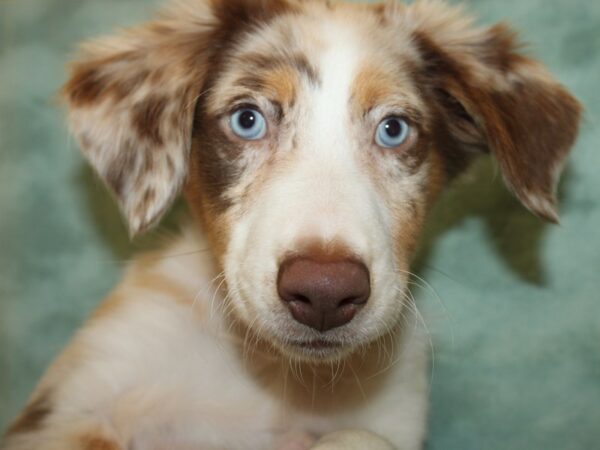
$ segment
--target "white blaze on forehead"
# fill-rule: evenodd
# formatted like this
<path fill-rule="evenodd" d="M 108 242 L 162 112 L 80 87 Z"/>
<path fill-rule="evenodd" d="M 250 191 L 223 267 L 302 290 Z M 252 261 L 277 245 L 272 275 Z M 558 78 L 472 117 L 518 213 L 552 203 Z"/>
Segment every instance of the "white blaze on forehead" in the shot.
<path fill-rule="evenodd" d="M 350 112 L 350 102 L 354 82 L 364 55 L 355 30 L 340 20 L 333 18 L 327 21 L 318 21 L 311 30 L 318 39 L 315 47 L 305 52 L 310 63 L 315 68 L 319 82 L 309 84 L 299 100 L 302 118 L 298 123 L 295 167 L 284 182 L 276 187 L 280 194 L 286 190 L 286 203 L 294 203 L 298 219 L 291 233 L 298 238 L 302 235 L 323 239 L 344 238 L 348 241 L 359 240 L 357 236 L 341 236 L 351 233 L 350 229 L 357 226 L 353 217 L 362 210 L 364 216 L 372 202 L 370 198 L 371 188 L 368 178 L 360 166 L 358 155 L 359 149 L 352 130 L 357 125 L 352 123 Z"/>
<path fill-rule="evenodd" d="M 315 85 L 310 93 L 310 124 L 307 131 L 309 143 L 308 147 L 325 154 L 334 154 L 339 157 L 344 152 L 348 157 L 351 149 L 346 147 L 350 144 L 350 113 L 349 108 L 353 82 L 358 71 L 360 59 L 360 44 L 356 36 L 356 30 L 337 21 L 332 20 L 322 23 L 318 32 L 320 37 L 321 49 L 317 58 L 312 62 L 315 66 L 321 82 Z"/>

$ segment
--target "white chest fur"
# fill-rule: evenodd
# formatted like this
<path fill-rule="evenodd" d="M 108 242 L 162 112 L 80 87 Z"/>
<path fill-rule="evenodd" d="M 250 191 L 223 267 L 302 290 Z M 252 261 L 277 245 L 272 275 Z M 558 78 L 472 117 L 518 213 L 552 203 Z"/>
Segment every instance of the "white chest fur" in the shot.
<path fill-rule="evenodd" d="M 218 277 L 201 238 L 188 231 L 183 238 L 160 253 L 140 258 L 113 293 L 50 371 L 42 384 L 54 384 L 52 378 L 61 377 L 58 407 L 53 416 L 66 420 L 84 413 L 106 425 L 107 431 L 130 448 L 203 448 L 258 449 L 271 448 L 291 433 L 308 433 L 318 435 L 341 428 L 364 427 L 381 434 L 403 448 L 417 448 L 424 432 L 426 408 L 426 361 L 423 341 L 413 332 L 414 324 L 407 322 L 405 332 L 385 338 L 382 343 L 343 363 L 316 367 L 290 360 L 267 349 L 265 343 L 257 343 L 250 332 L 243 332 L 227 319 Z"/>

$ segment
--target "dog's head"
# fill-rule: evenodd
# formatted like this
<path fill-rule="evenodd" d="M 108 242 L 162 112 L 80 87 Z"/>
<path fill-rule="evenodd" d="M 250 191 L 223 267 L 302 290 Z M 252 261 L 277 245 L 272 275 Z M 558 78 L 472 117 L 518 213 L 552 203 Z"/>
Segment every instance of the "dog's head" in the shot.
<path fill-rule="evenodd" d="M 209 237 L 216 257 L 224 270 L 229 298 L 237 317 L 287 354 L 314 360 L 337 358 L 382 335 L 399 321 L 405 306 L 408 268 L 425 214 L 442 187 L 480 153 L 490 152 L 496 159 L 508 186 L 526 207 L 549 221 L 556 221 L 554 190 L 561 167 L 577 133 L 580 110 L 577 101 L 538 64 L 519 53 L 513 34 L 504 26 L 478 29 L 458 10 L 436 3 L 354 5 L 315 0 L 194 0 L 175 7 L 151 23 L 116 37 L 87 45 L 64 90 L 72 128 L 90 162 L 116 194 L 134 234 L 155 223 L 181 189 Z"/>

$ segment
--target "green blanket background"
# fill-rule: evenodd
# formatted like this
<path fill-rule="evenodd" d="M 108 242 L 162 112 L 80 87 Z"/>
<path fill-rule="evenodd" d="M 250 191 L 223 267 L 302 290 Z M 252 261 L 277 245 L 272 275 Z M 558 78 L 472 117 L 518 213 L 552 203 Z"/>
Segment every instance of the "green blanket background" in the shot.
<path fill-rule="evenodd" d="M 583 101 L 587 112 L 581 135 L 560 187 L 562 226 L 546 226 L 528 213 L 507 193 L 493 164 L 484 158 L 442 198 L 430 221 L 416 268 L 433 287 L 415 290 L 433 340 L 431 431 L 428 450 L 570 450 L 600 448 L 600 151 L 600 0 L 472 0 L 466 4 L 486 24 L 505 19 L 517 28 L 534 53 Z M 64 65 L 79 41 L 149 17 L 158 0 L 0 0 L 0 428 L 4 428 L 22 405 L 47 364 L 65 344 L 79 324 L 118 279 L 123 264 L 151 238 L 130 244 L 124 225 L 108 194 L 85 166 L 67 132 L 62 113 L 52 97 L 65 78 Z"/>

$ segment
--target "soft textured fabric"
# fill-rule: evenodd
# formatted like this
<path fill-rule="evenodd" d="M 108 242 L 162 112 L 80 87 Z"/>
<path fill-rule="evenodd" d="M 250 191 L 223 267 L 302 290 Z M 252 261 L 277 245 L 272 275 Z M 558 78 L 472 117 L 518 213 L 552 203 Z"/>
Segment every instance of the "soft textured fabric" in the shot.
<path fill-rule="evenodd" d="M 413 287 L 432 337 L 432 402 L 429 450 L 570 450 L 598 448 L 600 436 L 600 178 L 600 2 L 589 0 L 472 0 L 466 8 L 480 16 L 482 25 L 505 19 L 519 29 L 532 50 L 585 104 L 586 116 L 581 135 L 560 187 L 562 226 L 546 226 L 521 207 L 504 188 L 494 165 L 485 158 L 442 197 L 430 220 L 415 270 L 431 287 Z M 86 167 L 67 133 L 63 115 L 53 96 L 65 77 L 64 65 L 79 41 L 149 17 L 158 0 L 0 0 L 0 428 L 4 428 L 22 405 L 45 368 L 90 311 L 117 280 L 123 264 L 152 238 L 130 244 L 122 221 L 109 195 Z"/>

